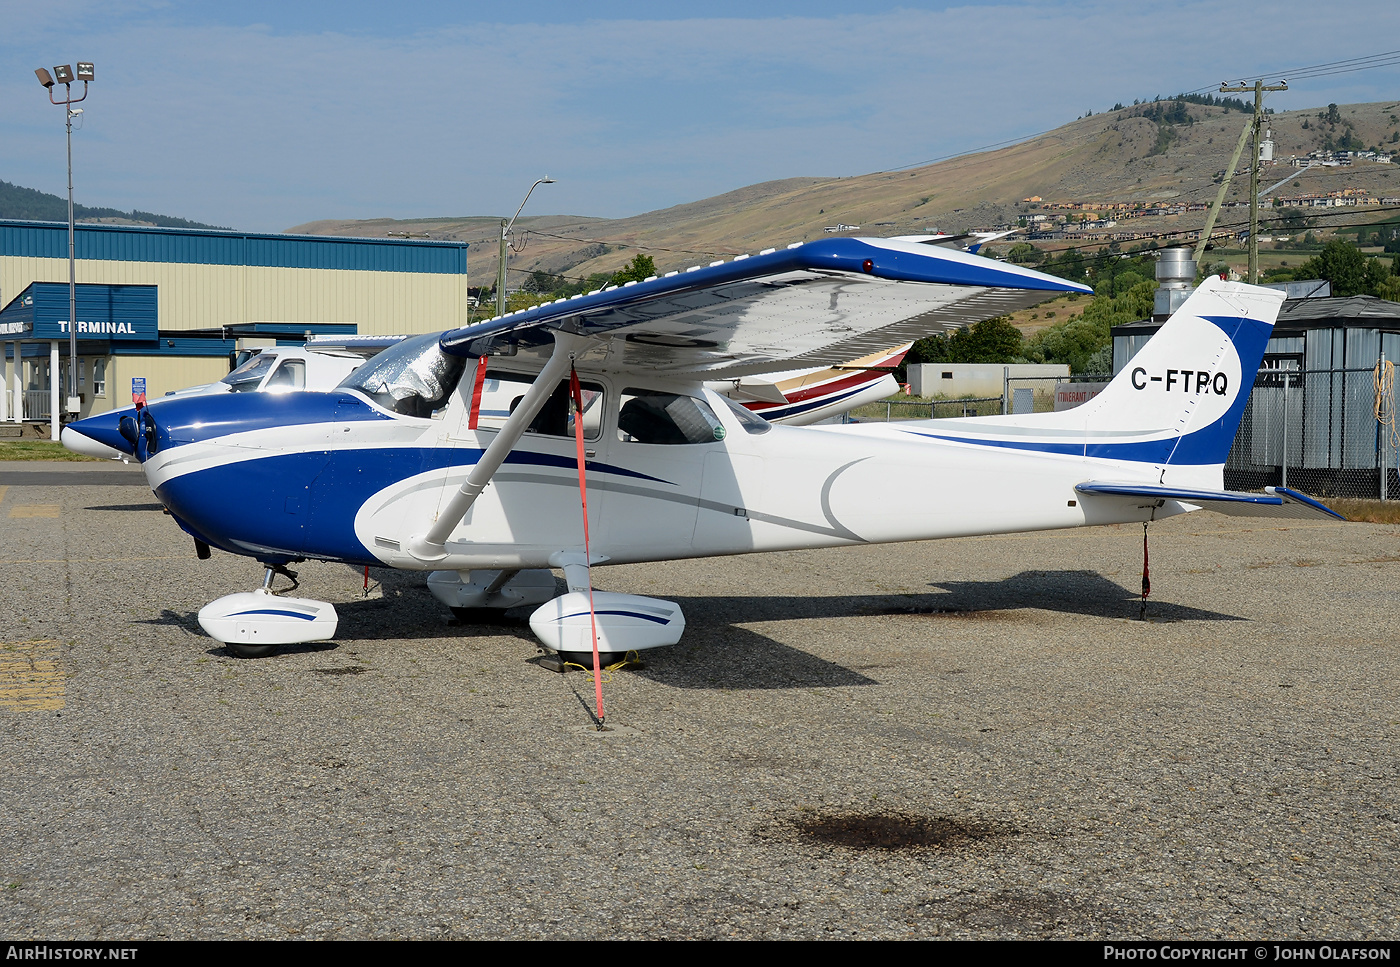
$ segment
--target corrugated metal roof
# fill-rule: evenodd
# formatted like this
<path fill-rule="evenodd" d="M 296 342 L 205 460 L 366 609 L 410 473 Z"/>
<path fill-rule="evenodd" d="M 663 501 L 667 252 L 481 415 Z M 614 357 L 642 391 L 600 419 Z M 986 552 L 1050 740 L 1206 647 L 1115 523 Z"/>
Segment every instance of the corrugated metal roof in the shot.
<path fill-rule="evenodd" d="M 1303 299 L 1285 302 L 1280 312 L 1278 325 L 1296 328 L 1303 322 L 1326 321 L 1334 325 L 1389 329 L 1400 325 L 1400 304 L 1371 296 L 1359 295 L 1345 298 Z"/>
<path fill-rule="evenodd" d="M 1275 332 L 1301 330 L 1311 328 L 1366 328 L 1393 331 L 1400 330 L 1400 304 L 1375 297 L 1358 295 L 1351 297 L 1307 298 L 1285 301 L 1282 306 L 1275 327 Z M 1150 319 L 1112 326 L 1111 336 L 1128 336 L 1155 333 L 1164 324 Z"/>
<path fill-rule="evenodd" d="M 75 234 L 75 255 L 80 260 L 99 260 L 444 274 L 466 274 L 466 242 L 413 239 L 381 239 L 248 233 L 110 225 L 77 224 Z M 67 223 L 0 220 L 0 256 L 67 258 Z"/>

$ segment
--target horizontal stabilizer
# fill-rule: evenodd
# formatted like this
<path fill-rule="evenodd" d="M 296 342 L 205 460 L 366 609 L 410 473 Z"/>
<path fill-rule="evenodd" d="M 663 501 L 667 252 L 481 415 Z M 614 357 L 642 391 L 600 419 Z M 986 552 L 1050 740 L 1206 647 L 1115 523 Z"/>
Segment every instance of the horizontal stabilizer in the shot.
<path fill-rule="evenodd" d="M 1177 501 L 1220 513 L 1235 516 L 1344 521 L 1346 519 L 1310 497 L 1286 488 L 1268 487 L 1261 493 L 1174 487 L 1135 483 L 1118 483 L 1091 481 L 1075 486 L 1076 491 L 1088 498 L 1113 498 L 1142 501 Z"/>

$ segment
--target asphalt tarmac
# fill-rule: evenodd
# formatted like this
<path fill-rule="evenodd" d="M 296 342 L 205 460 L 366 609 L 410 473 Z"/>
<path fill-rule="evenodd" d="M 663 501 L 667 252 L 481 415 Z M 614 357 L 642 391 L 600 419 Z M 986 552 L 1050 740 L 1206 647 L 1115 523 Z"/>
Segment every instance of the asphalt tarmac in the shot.
<path fill-rule="evenodd" d="M 0 647 L 0 933 L 11 939 L 275 938 L 1394 938 L 1400 829 L 1396 761 L 1400 528 L 1228 519 L 1203 512 L 1152 525 L 1152 598 L 1140 622 L 1141 527 L 1125 527 L 598 569 L 599 587 L 679 600 L 689 623 L 681 645 L 647 654 L 644 668 L 610 673 L 604 691 L 610 733 L 592 730 L 588 676 L 543 670 L 523 622 L 461 626 L 427 594 L 422 576 L 372 570 L 368 597 L 359 570 L 314 562 L 301 566 L 302 594 L 335 602 L 342 630 L 335 642 L 286 648 L 267 660 L 236 660 L 198 628 L 194 613 L 212 598 L 261 583 L 257 563 L 217 552 L 203 563 L 132 469 L 108 464 L 0 464 L 0 585 L 7 611 Z"/>

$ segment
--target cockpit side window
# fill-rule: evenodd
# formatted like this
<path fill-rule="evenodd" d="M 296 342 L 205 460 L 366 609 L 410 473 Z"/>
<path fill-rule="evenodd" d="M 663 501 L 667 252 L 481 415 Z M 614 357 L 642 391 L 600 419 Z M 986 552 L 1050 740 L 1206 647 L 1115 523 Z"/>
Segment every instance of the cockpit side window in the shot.
<path fill-rule="evenodd" d="M 284 359 L 273 372 L 266 382 L 264 389 L 269 392 L 284 392 L 297 391 L 305 389 L 305 374 L 306 364 L 304 360 L 298 359 Z"/>
<path fill-rule="evenodd" d="M 534 382 L 534 377 L 488 369 L 484 382 L 479 414 L 479 424 L 483 427 L 500 427 L 519 404 Z M 574 428 L 568 380 L 561 380 L 526 432 L 554 436 L 574 436 Z M 595 441 L 601 434 L 604 409 L 604 390 L 599 383 L 581 382 L 580 386 L 584 412 L 584 437 Z"/>
<path fill-rule="evenodd" d="M 704 399 L 653 390 L 629 388 L 621 394 L 618 422 L 618 437 L 625 442 L 670 445 L 713 443 L 725 439 L 725 427 Z"/>
<path fill-rule="evenodd" d="M 439 346 L 440 333 L 433 333 L 407 339 L 383 351 L 343 380 L 337 388 L 359 390 L 385 409 L 404 415 L 430 419 L 434 412 L 447 404 L 464 371 L 466 359 L 444 353 Z"/>

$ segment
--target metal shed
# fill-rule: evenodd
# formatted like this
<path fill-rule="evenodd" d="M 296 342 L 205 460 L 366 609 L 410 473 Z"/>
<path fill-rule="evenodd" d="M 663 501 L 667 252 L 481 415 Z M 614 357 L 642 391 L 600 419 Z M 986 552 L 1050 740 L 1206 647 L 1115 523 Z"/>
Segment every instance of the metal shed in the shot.
<path fill-rule="evenodd" d="M 1225 485 L 1236 490 L 1284 484 L 1316 495 L 1390 499 L 1400 498 L 1400 479 L 1397 475 L 1397 443 L 1388 425 L 1377 418 L 1379 381 L 1381 415 L 1394 421 L 1394 394 L 1381 363 L 1400 361 L 1400 304 L 1368 296 L 1292 299 L 1284 302 L 1225 470 Z M 1115 375 L 1162 323 L 1149 321 L 1113 327 Z"/>

